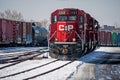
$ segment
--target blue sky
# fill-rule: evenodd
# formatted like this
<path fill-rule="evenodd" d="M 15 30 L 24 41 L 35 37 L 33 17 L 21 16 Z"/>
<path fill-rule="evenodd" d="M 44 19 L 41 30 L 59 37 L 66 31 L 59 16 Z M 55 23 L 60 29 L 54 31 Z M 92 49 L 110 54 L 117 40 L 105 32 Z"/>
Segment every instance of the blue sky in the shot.
<path fill-rule="evenodd" d="M 59 8 L 76 8 L 81 9 L 88 13 L 99 21 L 100 25 L 105 25 L 103 24 L 112 25 L 118 24 L 119 27 L 120 25 L 120 0 L 0 0 L 0 12 L 3 12 L 8 9 L 13 10 L 15 10 L 22 13 L 25 19 L 28 20 L 32 19 L 36 21 L 41 21 L 39 20 L 48 19 L 48 21 L 50 17 L 50 13 Z"/>

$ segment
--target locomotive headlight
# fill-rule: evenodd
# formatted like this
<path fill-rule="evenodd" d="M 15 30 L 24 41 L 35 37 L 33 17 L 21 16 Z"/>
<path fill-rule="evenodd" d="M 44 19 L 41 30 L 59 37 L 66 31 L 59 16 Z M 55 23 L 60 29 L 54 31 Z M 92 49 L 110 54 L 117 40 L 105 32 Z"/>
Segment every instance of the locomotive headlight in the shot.
<path fill-rule="evenodd" d="M 74 43 L 76 40 L 74 37 L 73 39 Z"/>
<path fill-rule="evenodd" d="M 55 41 L 58 41 L 57 37 L 56 39 L 55 37 Z"/>

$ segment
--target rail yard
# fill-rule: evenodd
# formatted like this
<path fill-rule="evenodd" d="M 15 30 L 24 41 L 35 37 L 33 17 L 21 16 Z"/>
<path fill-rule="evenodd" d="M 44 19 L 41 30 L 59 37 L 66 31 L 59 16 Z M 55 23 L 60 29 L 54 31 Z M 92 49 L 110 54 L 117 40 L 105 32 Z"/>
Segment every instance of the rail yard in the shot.
<path fill-rule="evenodd" d="M 119 74 L 120 76 L 120 64 L 119 66 L 120 58 L 120 53 L 119 55 L 120 49 L 117 47 L 102 47 L 97 49 L 89 54 L 86 55 L 77 60 L 70 60 L 72 61 L 66 60 L 62 60 L 51 58 L 48 53 L 49 53 L 48 48 L 46 47 L 20 47 L 18 48 L 2 48 L 0 54 L 2 57 L 0 60 L 0 79 L 3 80 L 41 80 L 39 79 L 48 80 L 62 80 L 60 79 L 67 80 L 102 80 L 100 79 L 107 80 L 118 80 L 120 79 Z M 110 49 L 111 51 L 108 50 Z"/>
<path fill-rule="evenodd" d="M 103 4 L 102 4 L 97 1 L 97 3 L 101 4 L 100 6 L 96 4 L 96 1 L 93 1 L 95 5 L 87 4 L 82 3 L 82 0 L 80 3 L 76 3 L 77 0 L 64 0 L 59 0 L 53 1 L 51 6 L 49 0 L 42 4 L 45 0 L 44 0 L 40 2 L 36 0 L 34 4 L 27 6 L 27 10 L 18 5 L 13 7 L 14 8 L 19 7 L 24 14 L 27 11 L 27 16 L 36 18 L 35 20 L 31 19 L 32 20 L 24 19 L 21 13 L 17 13 L 17 11 L 13 11 L 9 10 L 9 9 L 3 12 L 0 11 L 0 80 L 120 80 L 120 30 L 119 25 L 120 27 L 119 20 L 117 14 L 119 15 L 120 13 L 116 6 L 112 6 L 116 8 L 114 9 L 111 7 L 106 6 L 105 4 L 113 5 L 111 1 L 107 2 L 101 0 Z M 67 7 L 63 4 L 71 5 L 68 3 L 71 2 L 72 6 Z M 44 17 L 48 18 L 40 21 L 36 19 L 43 19 L 40 17 Z M 55 1 L 57 6 L 53 8 L 52 7 Z M 56 2 L 62 3 L 61 7 Z M 1 7 L 4 4 L 0 5 L 0 10 L 2 10 Z M 47 6 L 50 6 L 49 10 L 47 10 Z M 23 4 L 24 0 L 19 1 Z M 8 3 L 15 3 L 12 1 Z M 18 0 L 15 4 L 19 3 Z M 8 5 L 7 3 L 3 8 Z M 118 3 L 114 4 L 118 6 Z M 110 12 L 105 12 L 108 10 Z M 72 4 L 75 2 L 75 5 Z M 39 9 L 42 7 L 42 10 Z M 103 9 L 102 5 L 104 5 Z M 85 8 L 81 6 L 87 7 Z M 39 4 L 35 3 L 38 2 Z M 48 11 L 50 12 L 43 12 Z M 35 9 L 32 8 L 35 7 Z M 39 16 L 36 15 L 39 14 Z M 30 2 L 33 0 L 29 1 Z M 114 22 L 114 27 L 113 25 Z"/>

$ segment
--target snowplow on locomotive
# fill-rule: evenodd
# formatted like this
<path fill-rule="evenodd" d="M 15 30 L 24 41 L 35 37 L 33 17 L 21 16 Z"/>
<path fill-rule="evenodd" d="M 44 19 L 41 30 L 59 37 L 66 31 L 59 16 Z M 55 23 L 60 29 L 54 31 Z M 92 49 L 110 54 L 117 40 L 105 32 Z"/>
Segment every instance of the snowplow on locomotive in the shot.
<path fill-rule="evenodd" d="M 86 54 L 84 53 L 87 49 L 87 51 L 93 50 L 98 44 L 98 29 L 99 25 L 97 21 L 87 13 L 86 13 L 82 10 L 70 8 L 66 8 L 64 9 L 58 9 L 52 13 L 51 14 L 51 22 L 50 26 L 49 41 L 49 47 L 50 51 L 49 55 L 54 58 L 64 59 L 76 59 Z"/>

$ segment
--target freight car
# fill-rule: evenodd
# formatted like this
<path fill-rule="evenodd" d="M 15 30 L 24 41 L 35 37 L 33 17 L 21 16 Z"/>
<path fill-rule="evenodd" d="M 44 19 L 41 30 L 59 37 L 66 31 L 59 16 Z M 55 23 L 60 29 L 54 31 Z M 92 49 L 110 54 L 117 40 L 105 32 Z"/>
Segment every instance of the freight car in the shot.
<path fill-rule="evenodd" d="M 32 44 L 42 44 L 43 41 L 44 44 L 48 42 L 44 42 L 47 40 L 47 31 L 46 29 L 41 27 L 42 28 L 37 28 L 40 33 L 37 37 L 36 35 L 37 35 L 35 31 L 34 32 L 35 26 L 32 28 L 32 24 L 31 22 L 17 21 L 10 20 L 6 19 L 0 19 L 0 45 L 1 47 L 6 46 L 26 46 L 30 45 L 28 46 L 33 46 Z M 36 42 L 37 41 L 39 42 Z M 41 43 L 40 42 L 41 40 Z"/>
<path fill-rule="evenodd" d="M 98 32 L 99 24 L 97 20 L 96 20 L 87 13 L 82 10 L 70 8 L 67 8 L 63 9 L 58 9 L 55 11 L 51 13 L 51 22 L 50 27 L 49 40 L 49 48 L 50 50 L 49 55 L 54 58 L 67 59 L 76 59 L 84 55 L 85 55 L 85 51 L 90 51 L 94 49 L 98 44 Z"/>
<path fill-rule="evenodd" d="M 32 26 L 32 35 L 33 39 L 32 37 L 32 42 L 34 46 L 47 46 L 48 44 L 47 35 L 48 37 L 48 32 L 44 27 L 36 26 Z"/>
<path fill-rule="evenodd" d="M 10 46 L 25 45 L 30 45 L 32 42 L 32 35 L 31 37 L 32 33 L 32 24 L 28 22 L 16 21 L 5 19 L 0 19 L 0 46 L 5 46 L 5 45 L 9 46 L 12 45 Z"/>
<path fill-rule="evenodd" d="M 10 20 L 4 19 L 0 19 L 0 46 L 4 46 L 3 45 L 5 46 L 9 44 L 12 44 L 14 41 L 14 32 L 15 26 L 15 22 L 14 22 Z"/>
<path fill-rule="evenodd" d="M 24 22 L 16 21 L 16 25 L 14 31 L 14 35 L 15 33 L 14 38 L 14 43 L 17 45 L 30 45 L 32 42 L 32 24 L 28 22 Z"/>
<path fill-rule="evenodd" d="M 113 31 L 105 30 L 100 30 L 99 33 L 99 42 L 100 46 L 109 46 L 112 47 L 110 46 L 119 47 L 120 45 L 120 32 Z"/>

